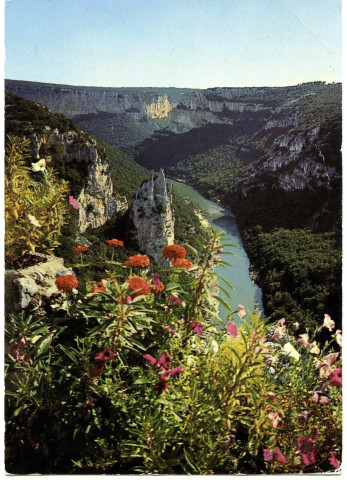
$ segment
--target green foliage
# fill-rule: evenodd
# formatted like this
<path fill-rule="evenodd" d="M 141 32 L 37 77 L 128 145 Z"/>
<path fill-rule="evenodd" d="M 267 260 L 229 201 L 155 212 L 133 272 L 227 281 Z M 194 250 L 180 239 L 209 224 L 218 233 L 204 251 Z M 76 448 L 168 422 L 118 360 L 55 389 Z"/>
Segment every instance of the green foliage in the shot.
<path fill-rule="evenodd" d="M 271 312 L 270 319 L 285 317 L 291 325 L 296 321 L 303 322 L 307 328 L 314 328 L 328 310 L 335 319 L 341 319 L 341 272 L 342 262 L 340 248 L 333 233 L 315 234 L 308 230 L 299 230 L 275 229 L 270 233 L 263 233 L 259 228 L 248 231 L 244 238 L 246 247 L 249 252 L 258 275 L 258 280 L 263 292 L 263 299 L 266 311 Z"/>
<path fill-rule="evenodd" d="M 222 246 L 223 235 L 212 230 L 193 256 L 198 263 L 188 271 L 178 267 L 161 268 L 161 280 L 165 282 L 163 291 L 154 293 L 152 274 L 158 272 L 156 264 L 151 264 L 151 271 L 141 267 L 127 268 L 114 259 L 108 261 L 108 273 L 119 280 L 103 280 L 102 290 L 85 292 L 64 292 L 60 308 L 48 318 L 37 318 L 23 314 L 10 317 L 7 324 L 6 405 L 6 470 L 18 474 L 192 474 L 289 473 L 290 465 L 265 461 L 263 448 L 274 448 L 273 440 L 276 430 L 269 414 L 270 399 L 290 391 L 299 394 L 312 394 L 323 387 L 329 396 L 337 431 L 341 432 L 341 389 L 318 376 L 322 356 L 332 352 L 332 341 L 313 353 L 285 330 L 281 321 L 281 334 L 274 340 L 279 325 L 268 327 L 257 315 L 241 322 L 232 335 L 214 325 L 213 316 L 218 317 L 208 292 L 213 257 Z M 134 275 L 139 276 L 150 285 L 150 293 L 135 295 L 124 280 Z M 291 424 L 291 431 L 302 436 L 302 425 L 295 415 Z M 312 469 L 312 473 L 329 470 L 329 462 L 324 458 L 323 464 Z M 295 442 L 281 445 L 283 455 L 290 455 Z M 295 358 L 288 353 L 288 343 L 296 351 Z M 340 455 L 341 444 L 340 439 L 333 447 Z M 305 466 L 299 458 L 298 471 L 303 471 Z M 181 299 L 180 303 L 174 304 L 171 296 Z M 182 276 L 189 280 L 183 287 Z M 341 364 L 339 358 L 333 368 Z M 230 321 L 236 312 L 230 312 Z"/>
<path fill-rule="evenodd" d="M 47 107 L 36 103 L 18 96 L 7 93 L 5 95 L 5 127 L 8 135 L 23 136 L 28 136 L 33 133 L 40 135 L 44 133 L 46 125 L 52 129 L 58 129 L 59 132 L 70 131 L 79 131 L 72 121 L 63 115 L 61 114 L 52 114 Z"/>
<path fill-rule="evenodd" d="M 59 245 L 58 239 L 61 233 L 61 229 L 64 223 L 64 207 L 68 208 L 67 204 L 68 184 L 63 180 L 57 180 L 52 169 L 46 169 L 42 172 L 32 173 L 25 165 L 30 143 L 27 139 L 9 136 L 6 151 L 5 184 L 5 243 L 8 253 L 16 255 L 21 255 L 28 251 L 35 253 L 52 253 L 53 249 Z"/>

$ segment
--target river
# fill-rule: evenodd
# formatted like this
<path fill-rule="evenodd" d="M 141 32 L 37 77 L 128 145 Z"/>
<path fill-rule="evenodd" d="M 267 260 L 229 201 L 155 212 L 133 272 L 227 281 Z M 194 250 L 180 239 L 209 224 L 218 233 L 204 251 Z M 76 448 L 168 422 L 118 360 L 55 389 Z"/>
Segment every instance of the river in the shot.
<path fill-rule="evenodd" d="M 217 266 L 217 274 L 222 275 L 233 285 L 235 292 L 229 292 L 232 299 L 231 307 L 236 311 L 239 305 L 243 305 L 247 311 L 255 312 L 259 311 L 263 312 L 262 295 L 261 289 L 251 281 L 249 272 L 250 262 L 243 246 L 241 236 L 233 214 L 216 203 L 206 199 L 198 192 L 194 188 L 183 183 L 172 180 L 174 188 L 197 204 L 204 212 L 211 225 L 219 232 L 223 231 L 227 233 L 228 240 L 224 242 L 236 245 L 238 248 L 230 247 L 226 247 L 224 251 L 231 252 L 236 256 L 225 255 L 221 255 L 222 259 L 231 264 L 230 267 Z M 221 304 L 220 309 L 220 317 L 226 323 L 226 310 Z M 230 304 L 230 301 L 221 290 L 219 295 Z M 234 323 L 238 323 L 238 316 L 234 315 L 233 319 Z M 223 281 L 219 280 L 222 286 L 226 287 Z"/>

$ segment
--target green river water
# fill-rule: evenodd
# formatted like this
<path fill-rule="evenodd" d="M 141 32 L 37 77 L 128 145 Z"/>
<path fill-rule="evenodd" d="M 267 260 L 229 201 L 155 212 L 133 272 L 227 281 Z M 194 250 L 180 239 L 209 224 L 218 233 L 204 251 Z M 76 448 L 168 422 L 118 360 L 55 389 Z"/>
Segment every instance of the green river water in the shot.
<path fill-rule="evenodd" d="M 194 188 L 183 183 L 172 180 L 174 188 L 197 204 L 205 213 L 206 217 L 214 228 L 218 231 L 223 231 L 227 233 L 228 241 L 225 243 L 232 243 L 238 248 L 226 247 L 224 251 L 231 252 L 236 256 L 225 255 L 221 255 L 222 259 L 231 264 L 230 267 L 217 266 L 217 273 L 225 278 L 233 285 L 235 292 L 230 292 L 232 300 L 231 308 L 236 311 L 239 305 L 243 305 L 247 311 L 256 312 L 263 312 L 262 295 L 261 289 L 251 281 L 249 271 L 250 263 L 247 254 L 243 247 L 240 233 L 233 214 L 216 203 L 206 199 L 200 194 Z M 221 304 L 220 311 L 221 320 L 226 321 L 226 310 Z M 229 303 L 231 302 L 221 290 L 220 296 Z M 234 314 L 233 321 L 238 323 L 238 317 Z M 224 282 L 220 281 L 223 287 L 227 287 Z"/>

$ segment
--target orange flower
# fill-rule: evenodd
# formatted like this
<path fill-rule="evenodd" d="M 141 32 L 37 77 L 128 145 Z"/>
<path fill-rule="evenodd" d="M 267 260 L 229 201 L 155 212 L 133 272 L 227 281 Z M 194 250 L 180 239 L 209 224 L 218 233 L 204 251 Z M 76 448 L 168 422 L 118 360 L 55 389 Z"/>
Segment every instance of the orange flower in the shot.
<path fill-rule="evenodd" d="M 148 256 L 146 255 L 142 255 L 138 254 L 134 256 L 129 256 L 128 261 L 127 259 L 124 263 L 125 266 L 132 267 L 145 267 L 149 265 L 150 264 L 150 260 Z"/>
<path fill-rule="evenodd" d="M 78 246 L 74 249 L 73 253 L 76 254 L 83 252 L 86 252 L 87 251 L 87 247 L 83 246 Z"/>
<path fill-rule="evenodd" d="M 164 288 L 164 284 L 160 281 L 159 283 L 151 286 L 151 291 L 155 294 L 157 294 L 163 291 L 165 287 Z"/>
<path fill-rule="evenodd" d="M 91 293 L 94 293 L 98 291 L 102 291 L 106 292 L 106 288 L 102 286 L 101 287 L 99 287 L 95 284 L 93 284 L 91 288 Z M 102 281 L 97 284 L 101 285 L 100 284 L 102 285 Z"/>
<path fill-rule="evenodd" d="M 129 290 L 136 293 L 131 294 L 132 298 L 134 298 L 139 295 L 146 295 L 150 292 L 150 287 L 148 283 L 143 278 L 138 276 L 134 276 L 126 280 L 126 283 L 130 284 L 129 285 Z"/>
<path fill-rule="evenodd" d="M 184 247 L 177 245 L 173 244 L 175 245 L 169 245 L 164 248 L 163 253 L 163 257 L 169 259 L 175 259 L 179 258 L 180 259 L 184 259 L 186 256 L 186 251 Z"/>
<path fill-rule="evenodd" d="M 79 284 L 79 282 L 77 278 L 73 275 L 62 275 L 58 277 L 57 277 L 55 281 L 56 285 L 59 290 L 66 291 L 71 291 L 74 289 L 76 289 Z"/>
<path fill-rule="evenodd" d="M 173 266 L 177 266 L 177 267 L 189 269 L 190 268 L 194 265 L 193 264 L 190 260 L 186 259 L 183 259 L 177 258 L 173 260 L 171 262 Z"/>
<path fill-rule="evenodd" d="M 123 247 L 124 246 L 124 242 L 120 240 L 114 239 L 110 239 L 112 240 L 106 240 L 106 244 L 107 242 L 109 246 L 119 247 Z"/>

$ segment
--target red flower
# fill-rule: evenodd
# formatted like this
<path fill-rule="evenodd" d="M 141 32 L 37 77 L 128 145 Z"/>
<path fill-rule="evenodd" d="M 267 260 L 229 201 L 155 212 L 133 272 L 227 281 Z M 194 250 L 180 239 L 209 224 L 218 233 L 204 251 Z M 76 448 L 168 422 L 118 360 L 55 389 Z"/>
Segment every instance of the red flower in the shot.
<path fill-rule="evenodd" d="M 131 295 L 133 299 L 134 298 L 139 295 L 146 295 L 150 292 L 150 287 L 148 283 L 142 278 L 138 276 L 134 276 L 126 280 L 126 284 L 128 282 L 130 291 L 135 292 Z"/>
<path fill-rule="evenodd" d="M 77 278 L 73 275 L 62 275 L 58 277 L 57 277 L 55 281 L 56 285 L 59 290 L 66 291 L 72 291 L 72 290 L 77 288 L 79 284 L 79 282 Z"/>
<path fill-rule="evenodd" d="M 119 283 L 118 282 L 116 278 L 112 278 L 108 277 L 108 278 L 103 279 L 100 281 L 98 283 L 99 286 L 104 286 L 103 282 L 106 281 L 110 281 L 111 283 L 111 281 L 115 283 Z"/>
<path fill-rule="evenodd" d="M 94 293 L 98 291 L 106 292 L 106 288 L 104 287 L 99 287 L 95 284 L 93 284 L 91 288 L 91 293 Z"/>
<path fill-rule="evenodd" d="M 164 248 L 163 253 L 163 257 L 169 259 L 182 259 L 186 258 L 186 251 L 184 247 L 177 245 L 169 245 Z"/>
<path fill-rule="evenodd" d="M 203 328 L 202 324 L 199 322 L 192 321 L 190 325 L 191 327 L 195 332 L 198 336 L 202 336 L 201 335 Z"/>
<path fill-rule="evenodd" d="M 182 259 L 178 258 L 171 261 L 173 267 L 174 266 L 187 269 L 191 268 L 193 265 L 193 264 L 190 260 L 186 259 Z"/>
<path fill-rule="evenodd" d="M 159 284 L 158 284 L 151 286 L 151 291 L 155 294 L 157 294 L 163 291 L 165 287 L 164 286 L 164 285 L 160 280 Z"/>
<path fill-rule="evenodd" d="M 124 242 L 120 240 L 114 239 L 110 239 L 112 240 L 106 240 L 106 243 L 110 246 L 118 247 L 122 247 L 124 246 Z"/>
<path fill-rule="evenodd" d="M 150 260 L 148 256 L 146 255 L 142 255 L 138 254 L 134 256 L 129 256 L 128 260 L 127 260 L 123 263 L 125 266 L 132 267 L 145 267 L 149 265 L 150 264 Z"/>
<path fill-rule="evenodd" d="M 82 252 L 86 252 L 87 251 L 87 247 L 83 246 L 78 246 L 73 250 L 73 254 L 77 254 Z"/>

